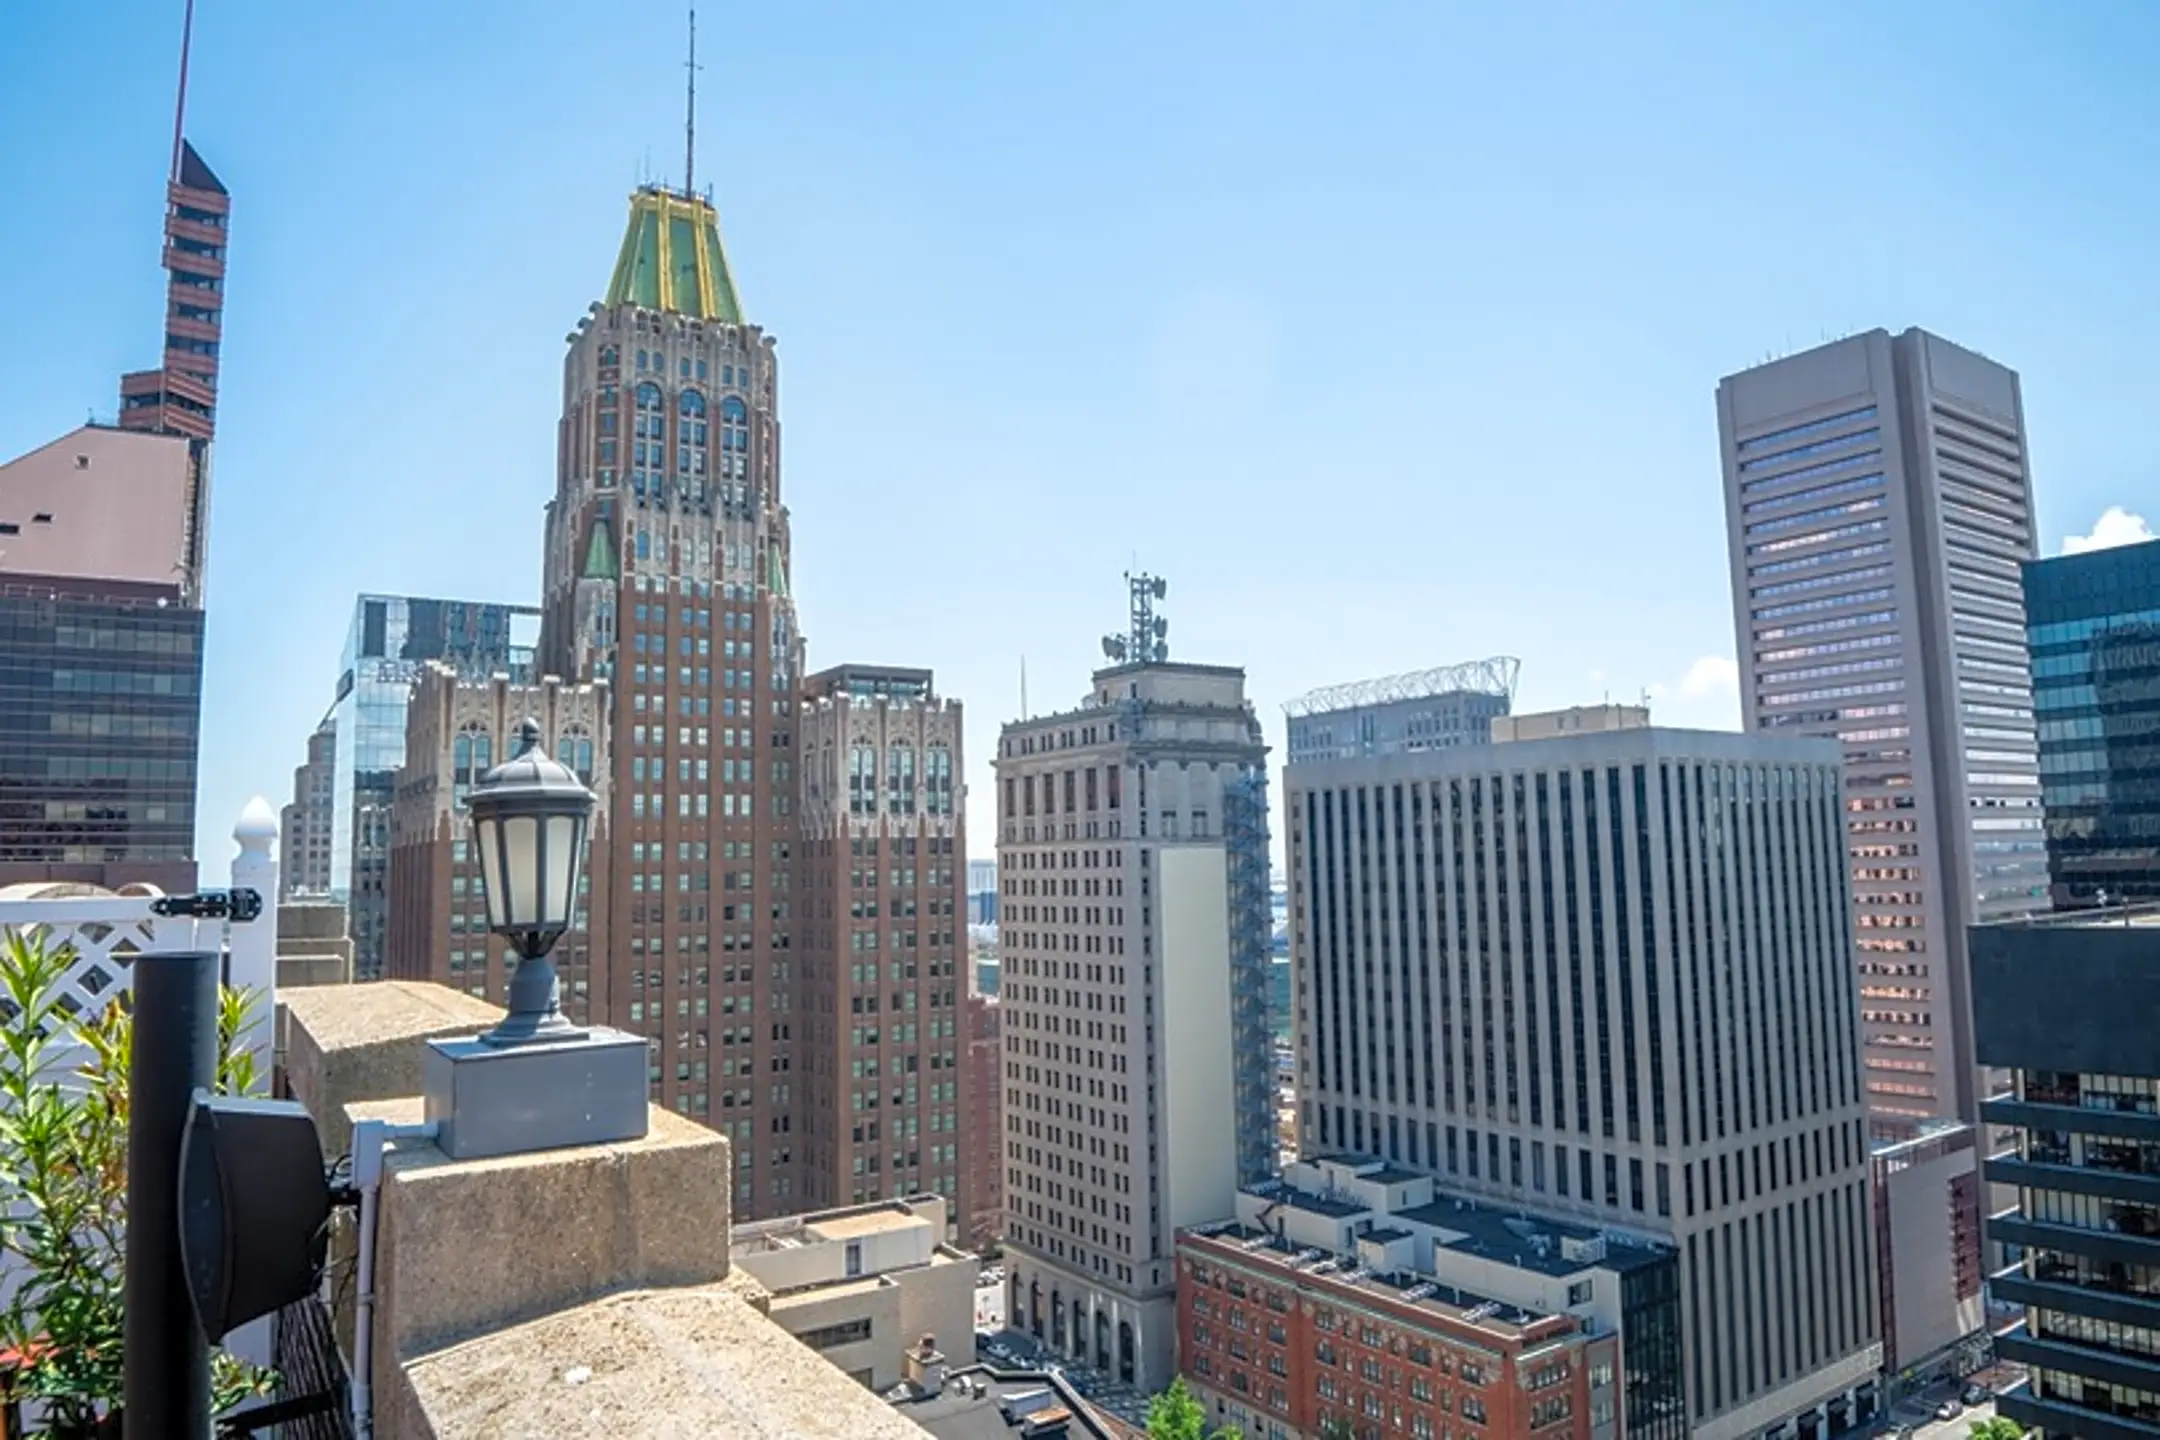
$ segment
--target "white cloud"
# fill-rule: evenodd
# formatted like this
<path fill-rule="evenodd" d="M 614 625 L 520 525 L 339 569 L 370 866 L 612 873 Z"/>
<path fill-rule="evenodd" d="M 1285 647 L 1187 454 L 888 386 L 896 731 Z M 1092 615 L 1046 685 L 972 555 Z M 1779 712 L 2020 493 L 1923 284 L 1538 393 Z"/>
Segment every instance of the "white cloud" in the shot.
<path fill-rule="evenodd" d="M 1680 694 L 1693 699 L 1737 697 L 1739 688 L 1738 668 L 1735 659 L 1714 655 L 1699 657 L 1689 668 L 1680 682 Z"/>
<path fill-rule="evenodd" d="M 2060 552 L 2069 555 L 2143 542 L 2156 538 L 2145 517 L 2130 512 L 2120 506 L 2111 506 L 2103 513 L 2088 534 L 2065 536 Z"/>

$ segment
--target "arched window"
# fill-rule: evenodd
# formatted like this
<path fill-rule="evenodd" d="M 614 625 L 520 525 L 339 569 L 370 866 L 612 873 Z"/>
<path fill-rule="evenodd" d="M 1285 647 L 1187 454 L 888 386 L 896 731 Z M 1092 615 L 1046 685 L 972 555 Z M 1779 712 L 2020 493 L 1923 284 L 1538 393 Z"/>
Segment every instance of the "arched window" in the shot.
<path fill-rule="evenodd" d="M 747 486 L 742 482 L 747 473 L 747 454 L 749 446 L 748 414 L 746 406 L 739 396 L 730 395 L 723 398 L 720 407 L 720 419 L 722 451 L 719 462 L 724 496 L 731 505 L 747 509 Z"/>
<path fill-rule="evenodd" d="M 925 755 L 925 811 L 935 815 L 949 815 L 953 813 L 953 782 L 951 749 L 943 742 L 933 742 L 927 748 Z"/>
<path fill-rule="evenodd" d="M 492 766 L 492 740 L 484 727 L 477 722 L 469 722 L 454 736 L 452 760 L 454 795 L 459 804 L 463 802 L 468 791 Z"/>
<path fill-rule="evenodd" d="M 910 815 L 915 812 L 915 753 L 913 747 L 903 742 L 891 745 L 888 767 L 889 809 L 893 814 Z"/>
<path fill-rule="evenodd" d="M 694 500 L 702 507 L 707 499 L 708 444 L 706 400 L 697 390 L 685 389 L 680 396 L 677 435 L 677 482 L 679 491 L 686 502 Z"/>
<path fill-rule="evenodd" d="M 632 479 L 634 492 L 641 503 L 649 496 L 656 500 L 664 497 L 667 419 L 664 395 L 659 386 L 649 381 L 638 385 L 634 394 L 635 415 L 632 456 Z"/>
<path fill-rule="evenodd" d="M 859 742 L 851 745 L 849 753 L 849 813 L 856 815 L 874 814 L 876 809 L 876 758 L 874 745 Z"/>
<path fill-rule="evenodd" d="M 593 778 L 594 746 L 584 726 L 574 726 L 565 731 L 560 741 L 556 758 L 575 772 L 583 782 L 589 786 Z"/>
<path fill-rule="evenodd" d="M 598 365 L 602 371 L 619 370 L 620 362 L 619 348 L 613 345 L 608 345 L 601 348 L 598 355 Z"/>

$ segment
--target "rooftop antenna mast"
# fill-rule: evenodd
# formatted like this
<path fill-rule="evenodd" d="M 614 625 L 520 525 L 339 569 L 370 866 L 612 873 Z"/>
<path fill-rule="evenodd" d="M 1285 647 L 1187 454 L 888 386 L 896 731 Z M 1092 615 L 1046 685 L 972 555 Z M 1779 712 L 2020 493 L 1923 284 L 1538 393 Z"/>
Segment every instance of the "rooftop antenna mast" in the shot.
<path fill-rule="evenodd" d="M 191 44 L 194 0 L 186 0 L 184 15 L 182 44 L 180 57 L 179 78 L 169 179 L 176 184 L 181 178 L 184 117 Z"/>
<path fill-rule="evenodd" d="M 686 155 L 684 179 L 684 192 L 686 197 L 695 195 L 694 177 L 695 129 L 695 77 L 699 67 L 695 58 L 695 4 L 689 6 L 688 29 L 688 57 L 686 61 L 686 71 L 688 77 L 686 115 Z"/>
<path fill-rule="evenodd" d="M 1128 634 L 1104 636 L 1102 643 L 1105 656 L 1117 664 L 1139 664 L 1160 663 L 1168 659 L 1167 633 L 1168 620 L 1155 614 L 1155 602 L 1166 596 L 1167 582 L 1158 576 L 1128 571 L 1125 575 L 1129 593 L 1130 625 Z"/>

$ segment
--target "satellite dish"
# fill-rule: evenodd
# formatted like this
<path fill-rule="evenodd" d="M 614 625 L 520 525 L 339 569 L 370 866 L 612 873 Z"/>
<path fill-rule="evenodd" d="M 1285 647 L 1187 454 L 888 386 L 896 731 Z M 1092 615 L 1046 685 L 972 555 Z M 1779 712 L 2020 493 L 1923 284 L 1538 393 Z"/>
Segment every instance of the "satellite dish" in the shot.
<path fill-rule="evenodd" d="M 1162 598 L 1166 595 L 1167 583 L 1165 579 L 1157 577 L 1153 582 L 1153 593 L 1156 598 Z"/>

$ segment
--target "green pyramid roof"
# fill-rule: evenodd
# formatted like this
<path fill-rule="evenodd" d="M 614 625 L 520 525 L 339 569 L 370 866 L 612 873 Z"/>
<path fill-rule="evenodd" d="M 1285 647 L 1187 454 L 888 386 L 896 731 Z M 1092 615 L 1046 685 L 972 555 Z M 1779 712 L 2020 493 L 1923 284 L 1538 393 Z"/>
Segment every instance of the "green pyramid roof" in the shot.
<path fill-rule="evenodd" d="M 741 324 L 742 316 L 720 234 L 718 213 L 707 199 L 648 186 L 632 194 L 626 232 L 606 298 L 609 307 L 626 302 L 692 318 Z"/>

